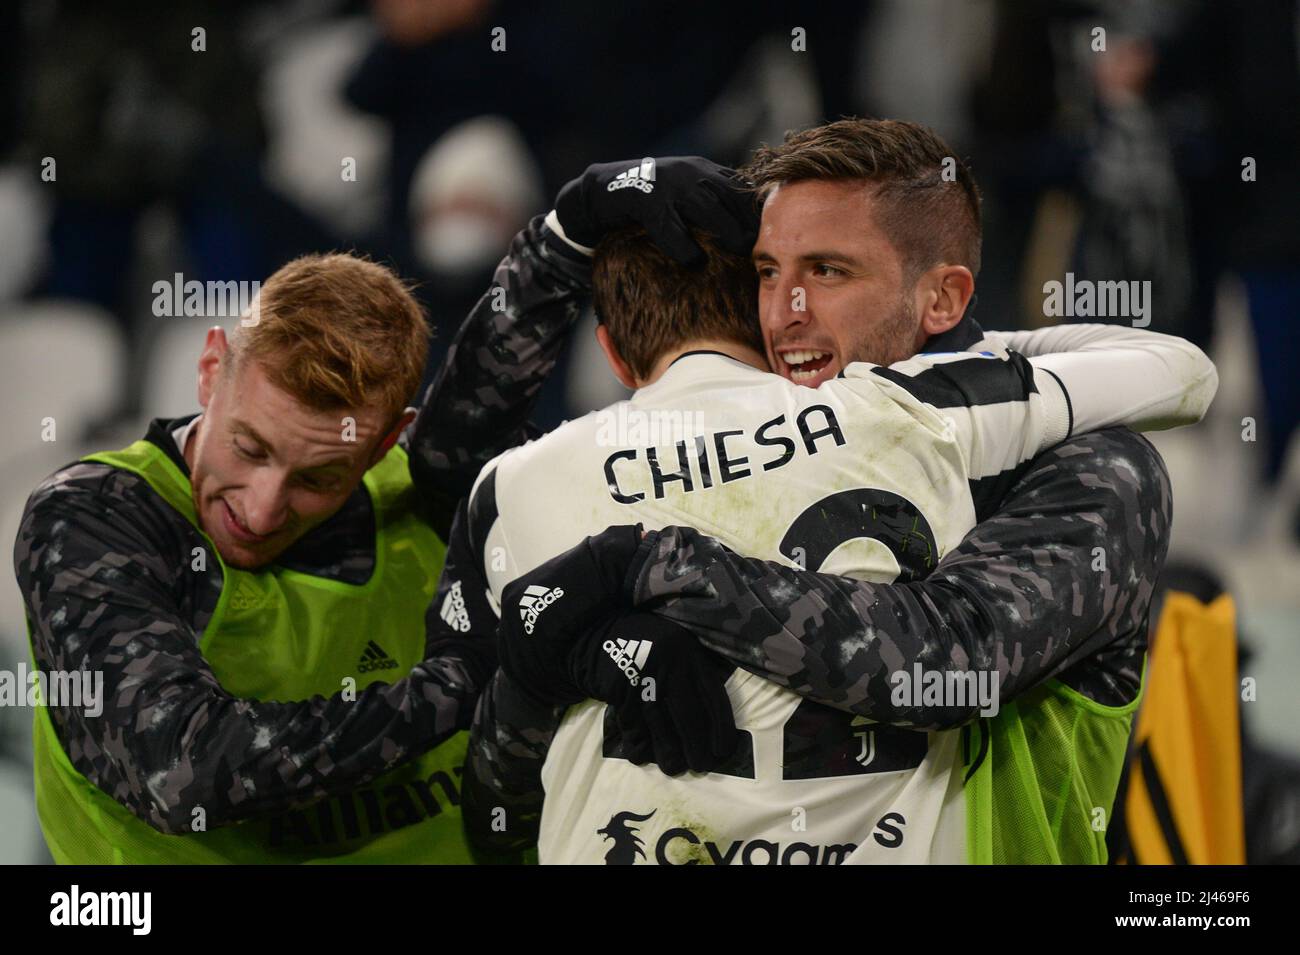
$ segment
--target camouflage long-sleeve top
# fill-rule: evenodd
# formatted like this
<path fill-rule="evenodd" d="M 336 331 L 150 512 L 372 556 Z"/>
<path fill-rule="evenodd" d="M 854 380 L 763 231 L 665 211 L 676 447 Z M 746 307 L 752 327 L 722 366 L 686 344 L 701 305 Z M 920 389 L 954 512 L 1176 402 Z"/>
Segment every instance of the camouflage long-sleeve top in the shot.
<path fill-rule="evenodd" d="M 1000 700 L 1006 701 L 1053 677 L 1102 705 L 1118 705 L 1134 700 L 1140 689 L 1150 598 L 1166 555 L 1172 505 L 1167 471 L 1151 443 L 1124 428 L 1075 436 L 1020 467 L 999 510 L 983 519 L 927 578 L 907 583 L 874 584 L 744 557 L 690 528 L 672 527 L 648 534 L 626 593 L 630 607 L 650 608 L 694 630 L 710 650 L 808 699 L 890 725 L 933 729 L 953 728 L 975 718 L 978 702 L 966 708 L 898 705 L 888 675 L 920 664 L 927 671 L 997 670 Z M 542 805 L 541 768 L 564 711 L 531 703 L 499 670 L 478 706 L 464 787 L 466 830 L 484 851 L 514 851 L 534 843 Z M 503 832 L 489 824 L 498 806 L 511 823 Z M 449 557 L 448 573 L 471 573 L 461 560 Z"/>
<path fill-rule="evenodd" d="M 144 821 L 163 832 L 187 832 L 193 806 L 203 805 L 211 828 L 354 789 L 464 728 L 494 664 L 490 642 L 453 632 L 429 637 L 425 660 L 394 684 L 373 684 L 357 695 L 282 702 L 236 698 L 222 688 L 200 650 L 200 641 L 218 603 L 224 580 L 219 564 L 195 573 L 189 555 L 205 540 L 138 475 L 99 463 L 79 462 L 55 472 L 32 493 L 15 544 L 15 569 L 26 607 L 35 661 L 40 669 L 103 673 L 103 712 L 91 719 L 79 707 L 51 705 L 50 716 L 74 768 Z M 588 294 L 589 263 L 551 235 L 538 218 L 516 237 L 489 290 L 465 321 L 411 428 L 402 436 L 419 496 L 430 505 L 429 520 L 445 540 L 456 500 L 469 488 L 482 462 L 526 438 L 524 420 Z M 278 561 L 279 566 L 349 583 L 364 583 L 375 569 L 374 515 L 370 497 L 360 486 L 337 513 L 296 542 Z M 154 422 L 146 436 L 189 475 L 172 433 L 181 420 Z M 330 765 L 328 775 L 285 770 Z"/>
<path fill-rule="evenodd" d="M 590 299 L 591 258 L 577 252 L 546 227 L 540 215 L 514 238 L 508 254 L 499 264 L 490 287 L 459 330 L 410 430 L 411 477 L 422 495 L 438 504 L 440 535 L 446 538 L 457 503 L 468 494 L 484 464 L 537 434 L 527 422 L 544 381 L 554 367 L 571 328 Z"/>

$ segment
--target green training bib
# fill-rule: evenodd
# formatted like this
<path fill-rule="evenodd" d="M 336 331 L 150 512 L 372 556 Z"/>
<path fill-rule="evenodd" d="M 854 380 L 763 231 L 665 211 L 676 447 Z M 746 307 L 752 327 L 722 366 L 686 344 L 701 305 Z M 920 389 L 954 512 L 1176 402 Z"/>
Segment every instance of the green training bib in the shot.
<path fill-rule="evenodd" d="M 415 512 L 406 452 L 395 446 L 363 479 L 375 510 L 377 563 L 369 582 L 355 585 L 276 567 L 251 573 L 221 564 L 224 581 L 218 604 L 199 646 L 223 688 L 236 697 L 287 702 L 337 694 L 351 677 L 358 693 L 373 681 L 396 682 L 424 657 L 424 616 L 443 564 L 446 546 Z M 301 809 L 186 835 L 166 835 L 154 830 L 76 771 L 62 748 L 47 709 L 36 710 L 34 737 L 37 807 L 46 839 L 56 862 L 84 864 L 305 863 L 464 863 L 472 861 L 461 829 L 460 781 L 468 734 L 463 732 L 370 784 Z M 158 446 L 142 439 L 122 451 L 90 455 L 86 458 L 138 474 L 174 509 L 198 528 L 189 480 Z M 209 557 L 222 560 L 209 540 Z"/>

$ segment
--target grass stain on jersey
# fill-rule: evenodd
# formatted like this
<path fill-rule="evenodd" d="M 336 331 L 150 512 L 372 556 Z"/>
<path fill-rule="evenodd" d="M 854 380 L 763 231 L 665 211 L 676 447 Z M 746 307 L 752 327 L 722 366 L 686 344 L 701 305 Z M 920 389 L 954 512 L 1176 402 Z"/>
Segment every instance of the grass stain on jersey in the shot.
<path fill-rule="evenodd" d="M 720 844 L 723 837 L 713 828 L 692 815 L 681 803 L 675 803 L 663 809 L 667 823 L 664 832 L 676 829 L 686 829 L 694 833 L 698 841 L 693 843 L 680 839 L 673 840 L 665 854 L 670 864 L 681 865 L 695 863 L 708 865 L 716 864 L 705 843 Z"/>

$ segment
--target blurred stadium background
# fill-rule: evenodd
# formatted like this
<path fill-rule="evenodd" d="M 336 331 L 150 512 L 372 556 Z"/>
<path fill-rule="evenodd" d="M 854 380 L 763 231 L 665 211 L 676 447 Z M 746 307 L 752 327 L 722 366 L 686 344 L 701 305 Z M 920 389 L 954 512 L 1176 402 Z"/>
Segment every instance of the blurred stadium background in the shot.
<path fill-rule="evenodd" d="M 1257 679 L 1257 701 L 1243 705 L 1251 861 L 1298 860 L 1300 816 L 1300 443 L 1293 438 L 1300 407 L 1300 6 L 1292 0 L 1086 2 L 1082 0 L 869 0 L 806 5 L 774 2 L 419 0 L 240 2 L 236 0 L 12 0 L 0 10 L 0 535 L 10 548 L 27 494 L 44 475 L 85 453 L 134 441 L 150 418 L 195 411 L 194 366 L 207 324 L 202 317 L 154 317 L 152 283 L 169 279 L 256 280 L 299 253 L 348 247 L 390 262 L 415 281 L 437 327 L 431 369 L 513 233 L 589 162 L 695 152 L 732 165 L 786 130 L 846 114 L 902 117 L 931 125 L 970 159 L 985 196 L 984 262 L 975 317 L 991 329 L 1044 325 L 1042 283 L 1075 276 L 1153 281 L 1153 329 L 1192 338 L 1218 361 L 1222 385 L 1211 416 L 1199 426 L 1156 437 L 1175 480 L 1174 559 L 1215 573 L 1239 604 L 1243 675 Z M 45 862 L 30 789 L 30 709 L 3 706 L 0 710 L 0 862 Z M 622 397 L 583 331 L 542 400 L 541 421 L 551 424 Z M 10 570 L 0 584 L 0 668 L 12 671 L 28 656 L 21 598 Z M 1091 49 L 1096 26 L 1108 31 L 1104 56 Z M 1256 160 L 1257 180 L 1242 182 L 1243 158 Z M 56 159 L 54 181 L 41 179 L 44 157 Z M 56 441 L 42 440 L 43 419 L 54 418 Z M 355 182 L 340 174 L 345 158 L 355 160 Z M 204 51 L 194 50 L 194 28 L 204 29 Z M 500 26 L 506 49 L 491 49 Z"/>

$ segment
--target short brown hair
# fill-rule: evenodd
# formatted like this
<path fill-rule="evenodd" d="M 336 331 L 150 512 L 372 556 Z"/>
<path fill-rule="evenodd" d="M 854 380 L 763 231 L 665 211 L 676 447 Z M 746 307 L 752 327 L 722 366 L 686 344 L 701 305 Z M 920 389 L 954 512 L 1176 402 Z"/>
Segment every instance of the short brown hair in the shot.
<path fill-rule="evenodd" d="M 848 118 L 803 131 L 788 133 L 780 146 L 761 146 L 741 172 L 764 199 L 777 185 L 809 180 L 863 180 L 877 184 L 878 225 L 899 250 L 910 286 L 921 273 L 940 263 L 964 265 L 974 274 L 979 274 L 981 233 L 980 192 L 968 167 L 940 137 L 926 127 L 903 121 Z M 944 178 L 945 167 L 951 170 L 950 180 Z"/>
<path fill-rule="evenodd" d="M 408 288 L 390 269 L 356 255 L 338 253 L 304 256 L 287 263 L 261 285 L 255 323 L 240 326 L 233 339 L 234 365 L 246 358 L 258 362 L 271 382 L 314 410 L 379 407 L 391 423 L 397 419 L 421 382 L 428 349 L 429 328 L 425 315 Z"/>
<path fill-rule="evenodd" d="M 746 259 L 720 249 L 710 236 L 697 232 L 691 233 L 706 255 L 703 265 L 689 267 L 680 264 L 656 247 L 642 229 L 624 229 L 605 236 L 595 248 L 593 267 L 593 299 L 597 315 L 605 325 L 620 355 L 637 378 L 646 379 L 665 352 L 694 339 L 716 339 L 746 345 L 762 353 L 764 348 L 757 315 L 757 279 L 752 264 Z"/>

